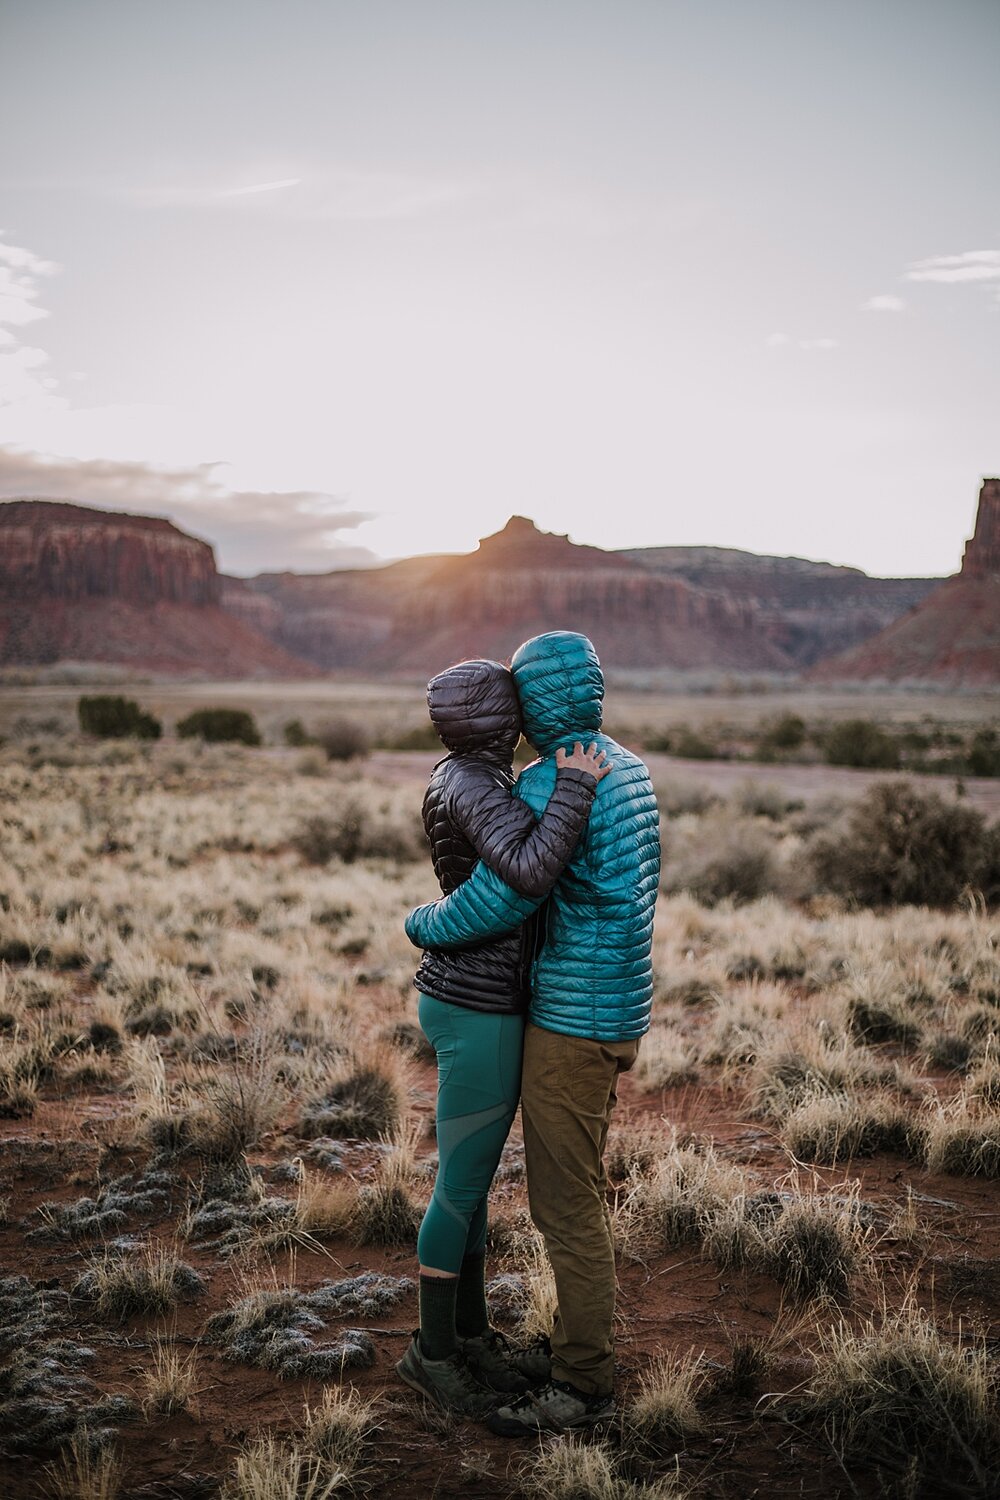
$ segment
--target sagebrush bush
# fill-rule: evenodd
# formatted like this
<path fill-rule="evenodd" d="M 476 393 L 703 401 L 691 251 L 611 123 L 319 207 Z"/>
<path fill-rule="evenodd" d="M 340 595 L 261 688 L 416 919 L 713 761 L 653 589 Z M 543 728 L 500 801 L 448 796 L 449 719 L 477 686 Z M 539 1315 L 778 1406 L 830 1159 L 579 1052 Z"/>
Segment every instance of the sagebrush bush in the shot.
<path fill-rule="evenodd" d="M 809 853 L 820 886 L 864 906 L 879 907 L 908 904 L 948 907 L 955 903 L 966 888 L 986 883 L 991 845 L 982 814 L 960 802 L 946 802 L 939 794 L 919 792 L 910 781 L 876 783 L 854 804 L 843 827 L 817 837 Z"/>
<path fill-rule="evenodd" d="M 347 717 L 341 716 L 326 719 L 313 736 L 314 742 L 325 752 L 329 761 L 347 761 L 366 756 L 372 747 L 368 729 L 361 721 Z"/>
<path fill-rule="evenodd" d="M 685 890 L 707 907 L 728 899 L 737 904 L 752 901 L 780 889 L 781 878 L 773 840 L 752 820 L 729 816 L 707 816 L 679 835 L 675 834 L 667 848 L 661 888 L 671 894 Z"/>
<path fill-rule="evenodd" d="M 228 708 L 205 708 L 194 711 L 176 724 L 176 733 L 183 738 L 199 738 L 210 743 L 238 742 L 250 746 L 260 746 L 261 737 L 251 714 L 247 711 Z"/>
<path fill-rule="evenodd" d="M 162 724 L 152 715 L 143 711 L 137 702 L 119 695 L 84 695 L 78 701 L 77 709 L 81 732 L 100 738 L 135 738 L 148 740 L 161 738 Z"/>
<path fill-rule="evenodd" d="M 823 747 L 826 759 L 832 765 L 874 769 L 896 769 L 900 759 L 897 742 L 872 721 L 856 718 L 843 721 L 830 729 L 824 736 Z"/>
<path fill-rule="evenodd" d="M 291 839 L 292 845 L 309 864 L 325 865 L 335 858 L 348 865 L 362 858 L 380 858 L 405 862 L 419 857 L 424 851 L 416 822 L 397 821 L 386 811 L 377 809 L 354 797 L 348 797 L 333 814 L 317 814 L 305 820 Z"/>

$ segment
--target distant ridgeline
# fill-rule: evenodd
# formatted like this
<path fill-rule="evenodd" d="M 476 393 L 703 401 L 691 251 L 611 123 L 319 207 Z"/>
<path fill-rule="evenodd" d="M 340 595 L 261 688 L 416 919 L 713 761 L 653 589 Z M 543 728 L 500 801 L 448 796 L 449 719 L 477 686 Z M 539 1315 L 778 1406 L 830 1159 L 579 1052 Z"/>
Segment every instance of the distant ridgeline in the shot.
<path fill-rule="evenodd" d="M 469 555 L 418 557 L 376 568 L 319 574 L 263 573 L 247 580 L 218 574 L 212 547 L 163 519 L 31 498 L 0 503 L 0 665 L 29 665 L 67 660 L 116 663 L 150 671 L 207 676 L 303 676 L 338 670 L 370 674 L 425 675 L 461 657 L 486 655 L 504 659 L 530 634 L 553 628 L 583 628 L 595 639 L 606 666 L 623 669 L 805 673 L 817 679 L 912 678 L 974 684 L 1000 680 L 1000 480 L 983 484 L 978 522 L 959 575 L 952 579 L 877 579 L 853 568 L 709 547 L 643 548 L 617 552 L 575 544 L 516 516 Z"/>

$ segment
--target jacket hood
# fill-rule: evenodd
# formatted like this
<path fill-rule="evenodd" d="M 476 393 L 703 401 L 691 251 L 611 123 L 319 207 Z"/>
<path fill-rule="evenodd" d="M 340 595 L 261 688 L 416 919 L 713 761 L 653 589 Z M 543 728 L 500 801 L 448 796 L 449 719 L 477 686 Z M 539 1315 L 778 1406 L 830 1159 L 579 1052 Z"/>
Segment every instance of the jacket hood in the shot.
<path fill-rule="evenodd" d="M 499 662 L 482 658 L 458 663 L 433 677 L 428 684 L 427 697 L 430 718 L 445 746 L 454 752 L 495 752 L 509 762 L 521 733 L 521 713 L 512 673 Z"/>
<path fill-rule="evenodd" d="M 597 653 L 591 641 L 583 634 L 557 630 L 534 637 L 518 648 L 512 660 L 512 672 L 520 701 L 525 734 L 540 754 L 547 755 L 559 745 L 598 731 L 601 727 L 603 714 L 604 680 Z"/>

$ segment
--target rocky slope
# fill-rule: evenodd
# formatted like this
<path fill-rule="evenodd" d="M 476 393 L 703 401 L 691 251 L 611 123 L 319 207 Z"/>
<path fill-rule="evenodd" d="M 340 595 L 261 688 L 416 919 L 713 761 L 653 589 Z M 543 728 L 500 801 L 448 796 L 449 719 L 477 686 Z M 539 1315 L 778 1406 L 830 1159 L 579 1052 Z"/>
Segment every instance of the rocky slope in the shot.
<path fill-rule="evenodd" d="M 304 577 L 295 574 L 261 575 L 248 583 L 280 607 L 283 620 L 275 638 L 286 648 L 327 667 L 344 665 L 359 669 L 432 671 L 442 663 L 470 655 L 508 656 L 524 638 L 540 631 L 570 626 L 586 630 L 598 642 L 603 661 L 610 667 L 757 670 L 787 670 L 790 657 L 752 603 L 697 589 L 680 578 L 661 576 L 624 555 L 571 543 L 567 537 L 539 531 L 530 520 L 514 516 L 502 531 L 484 539 L 472 555 L 412 559 L 378 569 Z"/>
<path fill-rule="evenodd" d="M 163 518 L 104 511 L 57 501 L 18 500 L 0 504 L 0 665 L 33 665 L 64 661 L 115 663 L 150 671 L 219 676 L 309 675 L 314 669 L 290 657 L 280 646 L 221 607 L 222 587 L 211 545 L 188 535 Z"/>
<path fill-rule="evenodd" d="M 921 680 L 961 686 L 988 686 L 1000 683 L 1000 478 L 985 478 L 982 485 L 974 534 L 967 544 L 960 573 L 944 581 L 918 605 L 875 636 L 847 652 L 816 664 L 809 676 L 818 681 L 853 680 Z"/>
<path fill-rule="evenodd" d="M 820 658 L 843 651 L 873 635 L 923 599 L 941 580 L 871 577 L 859 569 L 796 558 L 753 554 L 735 549 L 704 547 L 667 547 L 630 550 L 621 554 L 658 573 L 681 578 L 696 587 L 753 605 L 758 619 L 797 667 L 807 667 Z"/>
<path fill-rule="evenodd" d="M 516 516 L 470 554 L 412 558 L 378 568 L 307 575 L 276 573 L 245 579 L 218 574 L 212 548 L 164 519 L 43 500 L 17 500 L 0 504 L 0 665 L 27 665 L 68 660 L 127 664 L 139 670 L 209 676 L 290 676 L 331 671 L 425 674 L 469 654 L 505 658 L 529 635 L 551 628 L 579 627 L 593 636 L 608 667 L 623 669 L 793 673 L 865 638 L 902 630 L 945 589 L 950 626 L 990 636 L 1000 538 L 998 482 L 988 480 L 978 526 L 959 579 L 935 588 L 935 580 L 873 579 L 858 570 L 716 548 L 654 548 L 617 552 L 572 543 L 568 537 L 539 531 L 530 520 Z M 979 680 L 999 670 L 988 646 L 973 650 Z M 847 655 L 848 675 L 892 675 L 881 659 L 869 670 Z M 938 675 L 917 651 L 903 675 Z M 962 681 L 965 664 L 942 669 Z"/>

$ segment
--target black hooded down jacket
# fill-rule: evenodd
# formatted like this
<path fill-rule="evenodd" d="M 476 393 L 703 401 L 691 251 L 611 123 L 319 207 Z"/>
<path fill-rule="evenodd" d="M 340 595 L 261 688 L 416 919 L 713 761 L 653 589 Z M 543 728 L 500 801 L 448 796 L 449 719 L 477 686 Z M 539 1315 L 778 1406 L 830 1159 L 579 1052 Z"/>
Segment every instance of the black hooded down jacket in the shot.
<path fill-rule="evenodd" d="M 435 676 L 427 686 L 430 717 L 450 753 L 435 766 L 423 801 L 423 818 L 441 891 L 448 894 L 468 878 L 480 858 L 523 896 L 547 896 L 571 857 L 590 812 L 597 785 L 595 777 L 574 768 L 559 769 L 549 802 L 538 821 L 525 803 L 513 796 L 512 756 L 521 731 L 520 709 L 511 673 L 497 661 L 475 660 L 458 664 Z M 425 952 L 414 980 L 415 987 L 434 998 L 485 1011 L 517 1013 L 526 1010 L 529 1001 L 528 974 L 537 928 L 532 918 L 516 931 L 466 948 Z"/>

